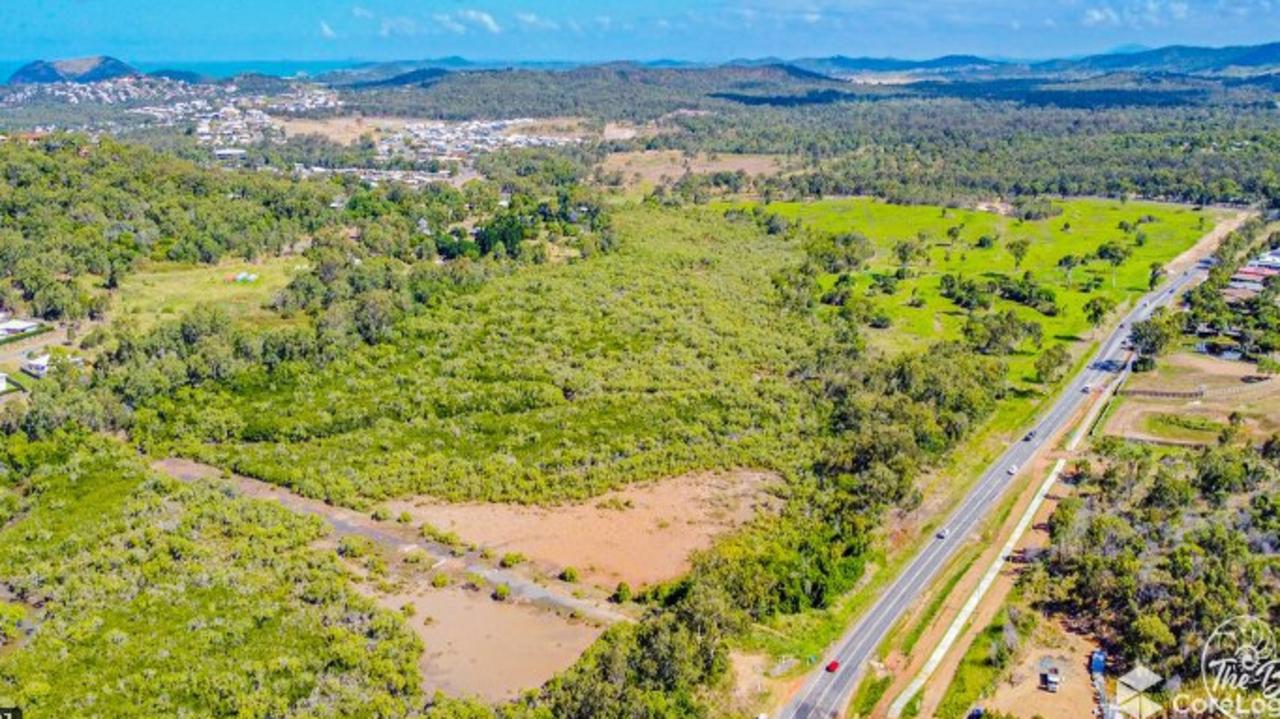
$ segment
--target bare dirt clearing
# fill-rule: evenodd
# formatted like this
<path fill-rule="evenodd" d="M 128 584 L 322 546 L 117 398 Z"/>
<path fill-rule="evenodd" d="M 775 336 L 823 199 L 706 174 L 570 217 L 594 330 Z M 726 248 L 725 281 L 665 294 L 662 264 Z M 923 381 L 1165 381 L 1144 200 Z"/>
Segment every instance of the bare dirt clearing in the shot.
<path fill-rule="evenodd" d="M 292 510 L 320 516 L 332 525 L 335 533 L 317 542 L 317 549 L 338 550 L 340 537 L 362 537 L 373 542 L 371 554 L 382 569 L 371 571 L 357 558 L 342 558 L 358 590 L 388 610 L 406 613 L 406 623 L 421 638 L 426 649 L 418 661 L 423 688 L 428 694 L 438 690 L 454 696 L 473 696 L 492 702 L 511 700 L 524 690 L 535 689 L 571 665 L 602 632 L 608 622 L 623 618 L 619 612 L 604 609 L 585 592 L 569 597 L 570 587 L 539 583 L 520 572 L 483 565 L 470 555 L 454 556 L 419 540 L 409 526 L 375 521 L 365 515 L 309 500 L 251 478 L 232 475 L 226 479 L 244 496 L 281 503 Z M 184 459 L 172 458 L 154 462 L 155 469 L 185 481 L 220 478 L 220 470 Z M 504 602 L 492 598 L 497 586 L 506 586 L 511 594 Z M 434 587 L 431 580 L 440 574 L 449 577 L 448 586 Z M 418 561 L 409 562 L 410 554 L 420 554 Z M 589 619 L 569 618 L 565 615 L 585 616 Z"/>
<path fill-rule="evenodd" d="M 585 502 L 549 508 L 496 504 L 446 504 L 425 500 L 391 502 L 386 505 L 393 516 L 407 510 L 416 524 L 424 522 L 499 552 L 520 552 L 551 574 L 573 566 L 584 580 L 609 587 L 623 580 L 637 587 L 675 578 L 687 572 L 691 552 L 709 547 L 716 536 L 734 528 L 775 505 L 764 489 L 778 478 L 767 472 L 740 470 L 728 472 L 688 474 L 659 482 L 614 491 Z"/>
<path fill-rule="evenodd" d="M 544 137 L 552 137 L 564 139 L 579 139 L 598 134 L 588 126 L 587 121 L 582 118 L 570 117 L 555 117 L 533 120 L 526 120 L 517 122 L 512 125 L 503 133 L 510 136 L 519 135 L 532 135 Z"/>
<path fill-rule="evenodd" d="M 408 523 L 376 520 L 365 514 L 299 496 L 279 487 L 253 478 L 232 474 L 226 480 L 243 496 L 277 502 L 296 512 L 318 516 L 331 526 L 335 537 L 355 536 L 371 541 L 385 550 L 389 560 L 398 562 L 411 552 L 423 552 L 441 565 L 441 570 L 460 575 L 473 575 L 491 586 L 503 584 L 509 588 L 512 601 L 525 601 L 547 609 L 571 613 L 606 623 L 628 620 L 628 615 L 604 601 L 604 593 L 586 591 L 561 582 L 549 581 L 532 575 L 526 568 L 495 567 L 492 558 L 422 539 L 415 528 Z M 217 468 L 182 458 L 169 458 L 152 463 L 154 469 L 184 481 L 219 478 L 224 474 Z"/>
<path fill-rule="evenodd" d="M 397 593 L 372 595 L 379 604 L 394 611 L 400 611 L 407 604 L 415 609 L 406 621 L 427 647 L 419 661 L 424 691 L 430 694 L 438 690 L 452 696 L 473 696 L 491 702 L 511 700 L 524 691 L 538 687 L 574 663 L 603 630 L 600 626 L 581 621 L 570 621 L 529 606 L 495 601 L 486 592 L 455 588 L 439 589 L 421 587 Z"/>
<path fill-rule="evenodd" d="M 1126 389 L 1133 390 L 1174 392 L 1227 389 L 1249 385 L 1258 378 L 1257 366 L 1251 363 L 1218 359 L 1204 355 L 1189 353 L 1177 353 L 1161 359 L 1156 370 L 1146 373 L 1136 373 L 1131 376 Z"/>
<path fill-rule="evenodd" d="M 779 155 L 748 154 L 734 155 L 727 154 L 715 155 L 700 154 L 693 157 L 687 157 L 678 150 L 613 153 L 606 158 L 601 166 L 605 173 L 621 172 L 625 185 L 632 186 L 643 183 L 653 184 L 678 179 L 689 172 L 697 173 L 734 172 L 741 170 L 749 175 L 766 174 L 782 171 L 786 158 Z"/>
<path fill-rule="evenodd" d="M 1206 392 L 1204 397 L 1187 399 L 1163 397 L 1126 396 L 1106 421 L 1105 432 L 1110 435 L 1138 440 L 1191 445 L 1214 443 L 1221 429 L 1227 426 L 1233 412 L 1243 416 L 1243 431 L 1254 437 L 1263 438 L 1280 430 L 1280 379 L 1264 379 L 1258 375 L 1256 366 L 1249 363 L 1221 360 L 1199 354 L 1179 353 L 1162 359 L 1154 372 L 1132 375 L 1126 389 L 1131 392 Z"/>
<path fill-rule="evenodd" d="M 1089 654 L 1098 646 L 1084 636 L 1070 631 L 1059 621 L 1043 621 L 1029 644 L 1020 651 L 1021 657 L 1007 677 L 999 682 L 992 696 L 983 703 L 985 710 L 1006 712 L 1016 716 L 1028 716 L 1029 708 L 1045 719 L 1075 719 L 1092 715 L 1096 705 L 1094 690 L 1088 671 Z M 1051 693 L 1040 687 L 1040 674 L 1044 664 L 1057 667 L 1062 678 L 1059 692 Z"/>

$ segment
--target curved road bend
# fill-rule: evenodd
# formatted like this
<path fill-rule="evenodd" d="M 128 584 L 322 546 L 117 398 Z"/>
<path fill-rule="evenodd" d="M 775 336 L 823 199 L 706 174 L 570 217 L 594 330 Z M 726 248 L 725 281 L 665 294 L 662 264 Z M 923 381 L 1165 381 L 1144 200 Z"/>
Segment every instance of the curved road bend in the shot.
<path fill-rule="evenodd" d="M 1049 412 L 1036 421 L 1034 439 L 1014 442 L 988 469 L 942 526 L 950 534 L 929 542 L 884 591 L 858 622 L 839 639 L 802 687 L 777 716 L 781 719 L 828 719 L 841 716 L 851 699 L 864 666 L 890 630 L 927 588 L 944 565 L 1000 500 L 1020 467 L 1024 467 L 1043 446 L 1059 432 L 1092 396 L 1090 389 L 1106 384 L 1124 365 L 1127 352 L 1124 348 L 1132 323 L 1147 318 L 1156 307 L 1168 305 L 1179 292 L 1206 277 L 1208 262 L 1202 261 L 1144 297 L 1108 337 L 1091 363 L 1069 382 Z M 834 659 L 841 664 L 836 672 L 825 672 L 825 666 Z"/>

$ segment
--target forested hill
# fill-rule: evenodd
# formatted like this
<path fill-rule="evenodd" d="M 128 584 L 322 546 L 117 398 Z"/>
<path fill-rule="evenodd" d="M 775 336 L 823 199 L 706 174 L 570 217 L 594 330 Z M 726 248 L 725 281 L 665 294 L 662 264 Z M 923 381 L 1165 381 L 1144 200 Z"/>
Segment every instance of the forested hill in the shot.
<path fill-rule="evenodd" d="M 708 110 L 727 106 L 726 99 L 738 94 L 756 97 L 799 97 L 825 93 L 832 97 L 847 90 L 849 84 L 796 66 L 779 64 L 755 67 L 731 66 L 712 68 L 656 68 L 630 63 L 613 63 L 560 71 L 516 69 L 444 73 L 416 71 L 380 82 L 366 89 L 343 94 L 348 105 L 362 110 L 448 119 L 571 116 L 648 120 L 682 110 Z"/>
<path fill-rule="evenodd" d="M 59 82 L 73 82 L 86 83 L 107 80 L 139 74 L 137 70 L 117 59 L 105 56 L 51 61 L 40 60 L 27 64 L 14 73 L 9 79 L 9 84 L 33 84 Z"/>
<path fill-rule="evenodd" d="M 1262 45 L 1215 48 L 1188 46 L 1171 46 L 1138 52 L 1095 55 L 1078 59 L 1045 61 L 1031 65 L 1031 71 L 1042 74 L 1065 73 L 1101 73 L 1121 71 L 1217 75 L 1230 73 L 1239 75 L 1272 73 L 1280 69 L 1280 42 Z"/>

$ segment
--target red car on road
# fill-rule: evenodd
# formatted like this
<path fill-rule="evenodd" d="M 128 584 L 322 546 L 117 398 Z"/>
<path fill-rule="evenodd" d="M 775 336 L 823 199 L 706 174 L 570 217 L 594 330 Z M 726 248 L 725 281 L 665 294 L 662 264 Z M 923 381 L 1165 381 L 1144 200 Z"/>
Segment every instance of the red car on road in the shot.
<path fill-rule="evenodd" d="M 828 673 L 833 673 L 837 671 L 840 667 L 840 662 L 837 660 L 833 660 L 827 664 L 825 668 Z"/>

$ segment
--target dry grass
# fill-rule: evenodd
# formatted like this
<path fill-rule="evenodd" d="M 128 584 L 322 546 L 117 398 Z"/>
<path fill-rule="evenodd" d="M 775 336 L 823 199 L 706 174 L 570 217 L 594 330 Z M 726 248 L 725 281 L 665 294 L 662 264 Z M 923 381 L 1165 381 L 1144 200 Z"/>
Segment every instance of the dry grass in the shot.
<path fill-rule="evenodd" d="M 664 150 L 660 151 L 640 151 L 610 154 L 602 164 L 602 170 L 607 173 L 620 172 L 626 185 L 632 187 L 641 184 L 655 184 L 678 179 L 687 173 L 708 173 L 724 171 L 734 172 L 740 170 L 750 175 L 769 174 L 782 171 L 786 159 L 780 155 L 747 154 L 739 155 L 711 155 L 701 154 L 689 158 L 679 151 Z"/>

